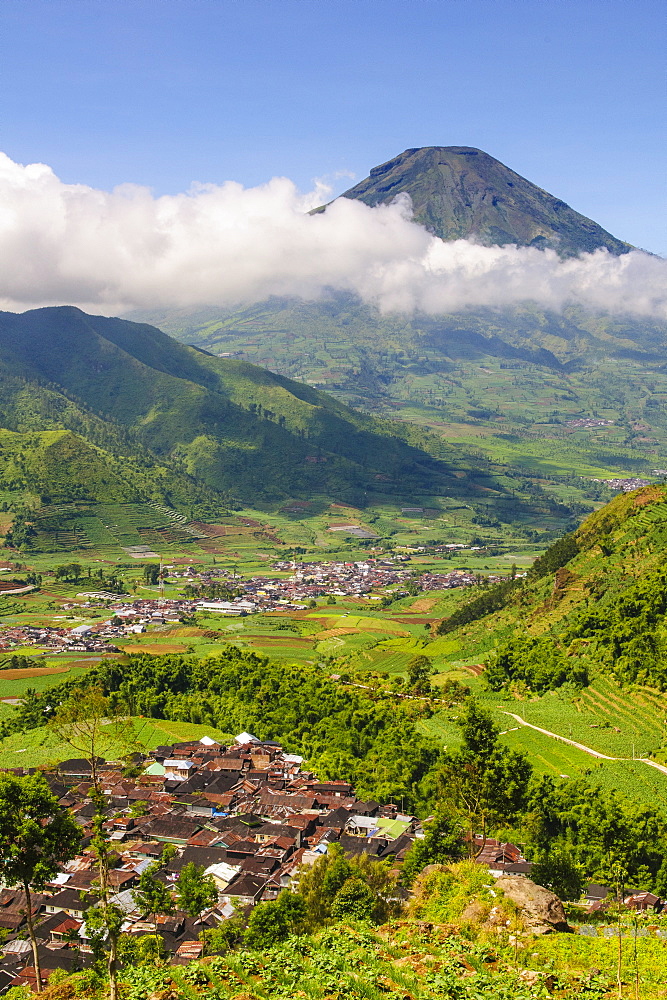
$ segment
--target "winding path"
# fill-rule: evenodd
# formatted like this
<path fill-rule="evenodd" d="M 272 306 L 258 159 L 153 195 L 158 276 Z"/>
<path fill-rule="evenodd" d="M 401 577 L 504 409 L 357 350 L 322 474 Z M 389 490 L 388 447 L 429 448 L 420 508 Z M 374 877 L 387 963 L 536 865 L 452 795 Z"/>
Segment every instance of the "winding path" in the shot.
<path fill-rule="evenodd" d="M 532 729 L 557 740 L 572 746 L 594 757 L 605 760 L 614 761 L 618 761 L 633 760 L 647 764 L 667 775 L 667 767 L 660 764 L 648 758 L 632 758 L 614 757 L 604 754 L 584 745 L 565 737 L 529 723 L 519 715 L 506 711 L 502 710 L 504 714 L 511 717 L 521 725 Z"/>

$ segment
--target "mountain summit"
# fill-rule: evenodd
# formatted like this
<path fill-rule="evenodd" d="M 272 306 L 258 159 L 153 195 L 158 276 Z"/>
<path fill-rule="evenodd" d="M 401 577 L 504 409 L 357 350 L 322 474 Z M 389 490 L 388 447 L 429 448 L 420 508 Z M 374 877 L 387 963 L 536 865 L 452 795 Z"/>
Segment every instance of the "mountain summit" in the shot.
<path fill-rule="evenodd" d="M 438 147 L 412 148 L 370 171 L 370 176 L 344 193 L 341 197 L 359 200 L 370 206 L 390 203 L 399 193 L 407 193 L 412 199 L 415 220 L 444 241 L 470 237 L 485 245 L 515 244 L 556 250 L 561 256 L 573 256 L 603 247 L 618 255 L 630 251 L 632 247 L 613 236 L 596 223 L 575 211 L 565 203 L 538 187 L 481 150 L 462 146 Z"/>

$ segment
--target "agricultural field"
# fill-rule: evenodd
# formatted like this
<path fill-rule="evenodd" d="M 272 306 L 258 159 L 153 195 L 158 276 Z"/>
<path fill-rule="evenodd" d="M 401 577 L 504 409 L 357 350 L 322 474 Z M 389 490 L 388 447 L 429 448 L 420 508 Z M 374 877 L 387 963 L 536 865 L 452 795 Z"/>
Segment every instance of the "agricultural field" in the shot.
<path fill-rule="evenodd" d="M 610 982 L 614 980 L 619 953 L 618 939 L 613 929 L 608 927 L 598 935 L 561 934 L 538 937 L 532 940 L 520 957 L 526 966 L 557 974 L 577 974 L 583 977 L 589 976 L 592 969 L 601 969 Z M 651 937 L 646 927 L 641 924 L 637 937 L 633 937 L 632 929 L 628 926 L 624 931 L 621 951 L 622 969 L 621 992 L 611 988 L 605 995 L 636 1000 L 658 1000 L 664 996 L 667 979 L 667 945 L 665 941 Z M 587 990 L 580 995 L 586 995 Z"/>
<path fill-rule="evenodd" d="M 551 691 L 540 698 L 506 701 L 497 706 L 499 710 L 520 715 L 525 721 L 583 744 L 603 754 L 631 759 L 652 755 L 659 761 L 664 761 L 667 738 L 667 694 L 641 687 L 621 688 L 613 680 L 601 677 L 594 680 L 590 687 L 566 696 Z M 497 702 L 498 695 L 491 695 L 490 700 Z M 508 725 L 514 723 L 508 716 Z"/>
<path fill-rule="evenodd" d="M 330 676 L 352 675 L 354 682 L 372 687 L 380 674 L 393 683 L 407 676 L 408 664 L 417 655 L 427 656 L 433 665 L 433 697 L 449 679 L 465 685 L 492 711 L 509 745 L 526 751 L 538 772 L 555 775 L 582 775 L 611 788 L 620 781 L 634 797 L 647 801 L 665 795 L 667 776 L 635 759 L 649 755 L 667 764 L 667 696 L 647 687 L 621 687 L 603 675 L 581 690 L 567 688 L 543 695 L 496 693 L 487 690 L 483 674 L 485 661 L 498 642 L 516 628 L 516 608 L 511 605 L 440 637 L 433 627 L 471 597 L 469 588 L 417 593 L 394 600 L 393 587 L 375 594 L 380 600 L 323 596 L 302 610 L 276 611 L 230 619 L 201 611 L 184 623 L 150 626 L 145 633 L 118 639 L 119 656 L 136 653 L 212 656 L 229 643 L 285 664 L 307 664 Z M 188 521 L 188 511 L 169 511 L 154 504 L 103 504 L 77 514 L 96 521 L 100 533 L 86 529 L 91 548 L 68 552 L 67 561 L 80 561 L 82 578 L 73 583 L 54 578 L 54 570 L 66 561 L 59 551 L 24 553 L 22 570 L 43 574 L 41 589 L 0 602 L 0 625 L 40 624 L 66 628 L 108 620 L 109 612 L 102 606 L 86 608 L 76 594 L 98 588 L 100 576 L 117 573 L 127 594 L 157 599 L 159 587 L 145 583 L 144 566 L 161 560 L 173 572 L 188 566 L 223 568 L 235 579 L 253 576 L 288 576 L 288 571 L 273 570 L 270 564 L 281 558 L 355 560 L 379 552 L 410 557 L 405 565 L 412 574 L 463 569 L 480 574 L 522 572 L 540 551 L 539 545 L 515 538 L 478 550 L 420 551 L 422 518 L 387 509 L 380 517 L 322 496 L 309 503 L 293 501 L 276 513 L 248 509 L 227 514 L 217 522 Z M 64 681 L 80 678 L 100 658 L 79 653 L 56 654 L 30 646 L 10 651 L 38 661 L 26 670 L 0 670 L 0 718 L 7 718 L 28 689 L 43 691 Z M 605 555 L 598 545 L 585 553 L 587 573 L 639 571 L 644 549 L 634 544 Z M 530 627 L 543 631 L 580 597 L 581 584 L 571 587 L 551 610 L 548 599 L 553 583 L 546 581 L 543 592 L 536 589 Z M 650 505 L 640 508 L 623 529 L 632 541 L 648 533 L 657 540 L 665 520 L 660 490 Z M 424 733 L 445 746 L 457 741 L 456 710 L 437 711 L 421 724 Z M 340 520 L 384 533 L 384 537 L 368 542 L 327 531 Z M 579 749 L 522 725 L 513 716 L 620 761 L 601 761 Z M 183 597 L 187 580 L 170 577 L 164 584 L 165 598 Z M 161 542 L 149 550 L 146 532 L 161 532 Z M 391 530 L 405 520 L 405 545 Z M 5 566 L 16 565 L 17 554 L 4 550 Z M 440 524 L 439 541 L 454 538 Z M 52 510 L 53 518 L 72 512 Z"/>
<path fill-rule="evenodd" d="M 311 552 L 311 557 L 346 561 L 365 558 L 377 545 L 412 550 L 419 565 L 425 569 L 441 567 L 445 560 L 414 551 L 418 547 L 440 542 L 459 544 L 483 544 L 494 551 L 494 555 L 467 553 L 469 567 L 474 571 L 514 565 L 527 567 L 544 546 L 501 524 L 484 526 L 474 523 L 474 511 L 468 505 L 445 498 L 416 496 L 409 501 L 429 514 L 405 513 L 399 503 L 383 503 L 360 510 L 332 496 L 314 496 L 311 500 L 284 504 L 277 510 L 246 508 L 208 522 L 190 518 L 190 511 L 170 510 L 150 503 L 74 504 L 41 507 L 35 515 L 36 537 L 28 553 L 30 562 L 40 573 L 67 560 L 119 564 L 125 567 L 161 559 L 165 562 L 211 564 L 238 568 L 240 572 L 259 574 L 266 570 L 266 563 L 280 557 L 295 546 Z M 361 539 L 339 527 L 363 530 L 377 538 Z"/>
<path fill-rule="evenodd" d="M 600 760 L 575 747 L 518 724 L 513 719 L 504 719 L 494 712 L 494 721 L 502 727 L 502 742 L 512 749 L 526 754 L 536 773 L 554 777 L 582 778 L 609 791 L 619 791 L 630 799 L 654 806 L 657 801 L 667 809 L 667 776 L 650 765 L 638 760 Z M 426 735 L 449 747 L 459 745 L 460 733 L 455 721 L 455 712 L 442 711 L 419 723 L 420 730 Z"/>
<path fill-rule="evenodd" d="M 58 684 L 73 680 L 78 680 L 83 678 L 88 667 L 100 661 L 91 659 L 85 663 L 69 663 L 61 662 L 55 657 L 51 657 L 48 665 L 25 669 L 0 671 L 0 699 L 4 700 L 20 698 L 29 690 L 40 692 Z M 34 650 L 26 649 L 23 654 L 30 655 Z"/>

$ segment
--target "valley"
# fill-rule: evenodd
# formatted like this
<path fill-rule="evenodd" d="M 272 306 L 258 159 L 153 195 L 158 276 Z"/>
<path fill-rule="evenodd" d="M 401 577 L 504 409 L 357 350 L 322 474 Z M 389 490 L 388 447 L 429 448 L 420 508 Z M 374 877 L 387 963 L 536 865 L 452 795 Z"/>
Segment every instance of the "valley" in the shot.
<path fill-rule="evenodd" d="M 460 684 L 491 709 L 508 745 L 525 751 L 541 773 L 584 777 L 608 789 L 624 784 L 638 802 L 667 796 L 667 776 L 638 759 L 665 755 L 667 699 L 635 677 L 631 693 L 607 667 L 592 667 L 586 687 L 533 693 L 513 685 L 490 690 L 484 667 L 516 632 L 527 602 L 537 601 L 531 635 L 558 628 L 559 615 L 595 591 L 599 563 L 647 572 L 656 562 L 641 545 L 641 560 L 627 562 L 639 543 L 623 541 L 621 561 L 605 540 L 602 558 L 586 547 L 587 579 L 538 596 L 534 564 L 549 544 L 597 510 L 630 510 L 635 494 L 619 495 L 604 480 L 662 477 L 660 372 L 654 363 L 650 388 L 644 362 L 606 370 L 541 364 L 505 353 L 441 359 L 434 347 L 428 356 L 409 356 L 382 333 L 385 348 L 371 366 L 355 355 L 367 317 L 339 299 L 328 320 L 340 329 L 345 306 L 355 335 L 337 345 L 330 329 L 321 349 L 342 355 L 365 398 L 327 384 L 334 396 L 244 361 L 204 352 L 239 343 L 237 329 L 224 340 L 224 323 L 200 335 L 198 350 L 182 346 L 153 327 L 60 309 L 4 317 L 4 436 L 0 444 L 0 493 L 9 545 L 1 554 L 9 576 L 38 582 L 33 592 L 1 598 L 0 619 L 7 657 L 29 657 L 29 665 L 5 672 L 0 712 L 9 721 L 27 690 L 43 691 L 82 676 L 102 661 L 140 655 L 212 657 L 228 645 L 398 699 L 412 700 L 422 714 L 422 735 L 445 745 L 456 739 L 456 711 L 440 704 L 439 692 Z M 515 577 L 518 595 L 439 636 L 439 622 Z M 646 487 L 641 516 L 627 523 L 652 536 L 661 530 L 662 487 Z M 432 678 L 427 697 L 406 688 L 409 663 L 426 656 Z M 272 332 L 272 348 L 308 358 L 307 338 Z M 335 564 L 381 567 L 350 586 L 328 568 Z M 100 367 L 121 381 L 123 392 L 95 398 Z M 537 727 L 618 760 L 602 760 L 529 727 Z M 70 345 L 73 366 L 53 354 L 54 335 Z M 284 325 L 298 332 L 300 308 L 288 303 Z M 76 649 L 69 650 L 69 629 L 86 626 Z M 424 331 L 409 328 L 413 345 L 430 340 Z M 391 319 L 398 344 L 407 328 Z M 513 712 L 529 725 L 508 725 Z M 229 612 L 199 606 L 224 602 Z M 290 580 L 296 576 L 306 580 L 300 591 Z"/>
<path fill-rule="evenodd" d="M 187 316 L 162 312 L 150 313 L 150 320 L 178 338 L 218 354 L 233 354 L 280 374 L 305 381 L 368 413 L 425 427 L 462 451 L 506 467 L 509 474 L 533 480 L 552 496 L 585 503 L 597 489 L 591 481 L 641 475 L 653 478 L 653 470 L 662 468 L 667 450 L 667 371 L 667 329 L 656 325 L 605 320 L 572 311 L 569 316 L 550 315 L 534 310 L 464 314 L 439 319 L 383 317 L 342 295 L 321 304 L 275 301 L 228 316 L 212 310 Z"/>
<path fill-rule="evenodd" d="M 663 995 L 661 897 L 667 896 L 667 570 L 667 324 L 656 320 L 594 312 L 573 303 L 551 311 L 532 302 L 434 315 L 414 309 L 383 311 L 345 291 L 326 288 L 309 300 L 277 296 L 247 306 L 155 309 L 116 319 L 65 305 L 0 315 L 0 765 L 6 783 L 48 779 L 87 835 L 78 865 L 104 867 L 108 844 L 124 845 L 142 892 L 160 891 L 152 929 L 132 893 L 103 902 L 99 952 L 123 944 L 121 996 L 134 1000 L 199 996 L 202 989 L 221 997 L 509 997 L 610 996 L 610 930 L 622 942 L 634 932 L 635 997 L 641 976 L 651 998 Z M 415 219 L 445 242 L 545 251 L 552 263 L 585 253 L 631 260 L 634 249 L 484 153 L 465 147 L 430 147 L 397 156 L 340 197 L 373 206 L 410 195 Z M 566 901 L 573 939 L 543 948 L 523 907 L 486 883 L 500 871 L 526 886 L 529 873 Z M 162 937 L 157 913 L 172 914 L 186 852 L 214 867 L 221 882 Z M 82 982 L 52 1000 L 98 996 L 107 986 L 98 961 L 96 979 Z M 588 903 L 600 883 L 609 897 L 598 915 Z M 107 768 L 104 787 L 95 785 L 97 763 Z M 396 839 L 379 848 L 378 829 Z M 638 913 L 650 895 L 655 913 Z"/>
<path fill-rule="evenodd" d="M 667 802 L 667 776 L 640 758 L 667 764 L 667 695 L 639 678 L 629 685 L 592 659 L 587 686 L 540 691 L 489 689 L 483 667 L 526 621 L 530 634 L 540 636 L 580 609 L 603 567 L 610 599 L 626 573 L 648 573 L 662 561 L 665 499 L 663 488 L 652 487 L 619 497 L 580 529 L 584 549 L 567 571 L 533 580 L 539 545 L 508 539 L 472 546 L 469 541 L 428 543 L 417 517 L 393 536 L 358 540 L 326 529 L 340 519 L 338 507 L 316 514 L 302 505 L 274 516 L 250 509 L 227 514 L 221 523 L 187 522 L 184 515 L 147 505 L 95 505 L 76 512 L 70 532 L 56 534 L 54 551 L 39 551 L 55 533 L 38 530 L 33 551 L 2 551 L 8 576 L 42 580 L 34 592 L 5 597 L 0 608 L 0 630 L 5 668 L 0 674 L 0 713 L 9 722 L 28 690 L 43 692 L 64 682 L 76 682 L 108 658 L 122 662 L 133 655 L 213 657 L 229 645 L 291 667 L 298 663 L 305 670 L 394 699 L 412 701 L 422 716 L 419 727 L 424 736 L 448 747 L 457 743 L 456 704 L 446 694 L 453 684 L 462 686 L 489 708 L 503 732 L 503 744 L 526 753 L 538 773 L 583 778 L 609 790 L 622 787 L 634 802 Z M 438 636 L 439 624 L 514 573 L 517 587 L 504 606 Z M 418 656 L 426 657 L 431 677 L 426 696 L 408 687 L 409 664 Z M 84 624 L 92 629 L 81 640 L 84 646 L 70 651 L 59 637 Z M 20 737 L 7 737 L 0 751 L 6 767 L 19 751 Z M 20 630 L 36 626 L 48 630 L 22 645 Z M 345 507 L 346 521 L 369 525 L 359 510 Z M 85 650 L 102 629 L 101 650 Z M 16 657 L 28 657 L 29 666 L 11 668 Z M 548 737 L 531 726 L 547 730 L 564 740 Z M 106 589 L 110 577 L 119 596 Z M 65 579 L 70 564 L 77 579 Z"/>

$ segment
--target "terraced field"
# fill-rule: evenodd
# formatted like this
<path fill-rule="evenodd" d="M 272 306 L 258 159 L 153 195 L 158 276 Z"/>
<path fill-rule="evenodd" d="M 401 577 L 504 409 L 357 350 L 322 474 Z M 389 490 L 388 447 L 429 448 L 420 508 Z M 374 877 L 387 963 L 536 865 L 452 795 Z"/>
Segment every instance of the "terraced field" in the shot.
<path fill-rule="evenodd" d="M 29 669 L 17 671 L 0 671 L 0 698 L 21 698 L 29 688 L 39 692 L 66 681 L 80 679 L 84 674 L 86 667 L 63 664 L 45 668 L 43 672 L 38 674 L 33 670 Z M 35 651 L 27 650 L 28 655 Z M 5 676 L 9 674 L 13 676 Z"/>
<path fill-rule="evenodd" d="M 667 735 L 667 696 L 651 689 L 637 687 L 622 689 L 610 679 L 598 678 L 590 686 L 569 699 L 550 692 L 540 699 L 505 701 L 502 707 L 523 717 L 526 721 L 574 740 L 605 754 L 618 757 L 640 757 L 659 751 Z"/>
<path fill-rule="evenodd" d="M 582 778 L 609 791 L 615 790 L 623 795 L 630 801 L 639 801 L 652 806 L 657 802 L 667 807 L 667 776 L 650 765 L 640 761 L 610 761 L 597 759 L 577 748 L 518 724 L 510 718 L 501 716 L 495 711 L 495 722 L 503 727 L 502 741 L 506 745 L 527 755 L 536 773 L 557 777 Z M 420 730 L 444 746 L 457 746 L 460 742 L 460 733 L 455 721 L 455 713 L 443 711 L 426 720 L 419 723 Z"/>

